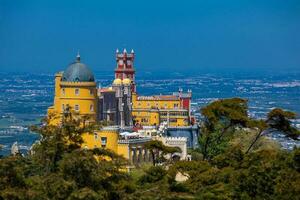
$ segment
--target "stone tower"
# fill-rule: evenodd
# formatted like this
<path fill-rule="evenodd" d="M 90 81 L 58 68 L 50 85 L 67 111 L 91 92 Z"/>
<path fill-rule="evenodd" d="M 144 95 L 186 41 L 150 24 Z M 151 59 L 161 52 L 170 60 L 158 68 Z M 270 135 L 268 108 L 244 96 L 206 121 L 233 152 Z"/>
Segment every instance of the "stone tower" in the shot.
<path fill-rule="evenodd" d="M 127 53 L 127 51 L 125 48 L 122 53 L 121 51 L 120 53 L 118 49 L 116 51 L 116 58 L 117 66 L 115 70 L 115 79 L 117 79 L 117 78 L 122 80 L 127 78 L 131 80 L 131 88 L 132 92 L 135 92 L 136 90 L 135 79 L 135 75 L 134 62 L 135 54 L 133 50 L 132 49 L 130 53 Z"/>

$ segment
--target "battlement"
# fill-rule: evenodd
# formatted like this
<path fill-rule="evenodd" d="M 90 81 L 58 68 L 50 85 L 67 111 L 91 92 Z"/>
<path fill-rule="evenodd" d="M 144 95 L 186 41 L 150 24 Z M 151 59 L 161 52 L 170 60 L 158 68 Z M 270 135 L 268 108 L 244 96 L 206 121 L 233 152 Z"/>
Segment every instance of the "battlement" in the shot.
<path fill-rule="evenodd" d="M 85 87 L 96 87 L 96 82 L 77 82 L 65 81 L 61 81 L 60 84 L 60 86 L 69 87 L 76 86 L 76 87 L 80 86 Z"/>
<path fill-rule="evenodd" d="M 128 58 L 130 59 L 134 59 L 135 52 L 134 54 L 133 48 L 130 53 L 127 53 L 126 47 L 125 49 L 124 47 L 123 52 L 119 52 L 118 48 L 116 51 L 116 57 L 117 61 L 119 59 L 124 59 Z"/>
<path fill-rule="evenodd" d="M 119 59 L 123 59 L 130 58 L 128 59 L 132 58 L 133 59 L 134 58 L 134 54 L 132 53 L 117 53 L 116 56 L 117 61 Z"/>
<path fill-rule="evenodd" d="M 185 137 L 165 137 L 166 142 L 186 142 L 187 140 L 187 138 Z"/>
<path fill-rule="evenodd" d="M 102 128 L 101 127 L 101 131 L 110 132 L 119 132 L 120 129 L 119 126 L 106 126 Z"/>
<path fill-rule="evenodd" d="M 63 75 L 63 71 L 59 71 L 61 72 L 57 72 L 55 75 L 55 77 L 62 77 Z"/>
<path fill-rule="evenodd" d="M 153 100 L 157 101 L 161 100 L 165 100 L 165 101 L 169 100 L 171 101 L 178 100 L 180 99 L 176 96 L 170 95 L 155 95 L 153 96 L 139 96 L 138 95 L 137 100 Z"/>
<path fill-rule="evenodd" d="M 118 143 L 121 144 L 134 144 L 145 143 L 152 140 L 151 138 L 147 137 L 143 138 L 129 139 L 122 139 L 118 140 Z"/>

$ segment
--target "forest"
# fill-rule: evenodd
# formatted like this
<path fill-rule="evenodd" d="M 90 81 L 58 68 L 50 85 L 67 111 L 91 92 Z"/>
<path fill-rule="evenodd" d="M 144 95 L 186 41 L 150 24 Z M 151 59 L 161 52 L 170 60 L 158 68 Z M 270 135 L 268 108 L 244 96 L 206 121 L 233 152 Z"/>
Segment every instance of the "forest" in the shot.
<path fill-rule="evenodd" d="M 127 160 L 111 151 L 103 148 L 88 149 L 80 148 L 83 141 L 81 135 L 98 128 L 104 124 L 81 126 L 82 120 L 73 118 L 71 113 L 64 116 L 62 125 L 58 127 L 49 125 L 46 118 L 43 126 L 32 126 L 32 131 L 39 133 L 41 138 L 25 156 L 20 154 L 0 157 L 0 199 L 7 200 L 47 200 L 52 199 L 85 200 L 152 199 L 242 199 L 276 199 L 285 200 L 300 199 L 300 148 L 295 148 L 291 151 L 282 149 L 278 143 L 268 138 L 267 134 L 279 131 L 287 137 L 298 140 L 300 131 L 292 125 L 292 120 L 296 118 L 296 113 L 278 108 L 271 110 L 264 119 L 254 119 L 248 116 L 248 101 L 240 98 L 230 98 L 215 101 L 200 109 L 203 119 L 200 123 L 199 149 L 189 149 L 192 159 L 191 161 L 179 161 L 166 158 L 165 154 L 171 154 L 179 150 L 165 146 L 161 142 L 153 140 L 145 144 L 151 153 L 153 162 L 138 166 L 130 172 L 126 171 Z"/>

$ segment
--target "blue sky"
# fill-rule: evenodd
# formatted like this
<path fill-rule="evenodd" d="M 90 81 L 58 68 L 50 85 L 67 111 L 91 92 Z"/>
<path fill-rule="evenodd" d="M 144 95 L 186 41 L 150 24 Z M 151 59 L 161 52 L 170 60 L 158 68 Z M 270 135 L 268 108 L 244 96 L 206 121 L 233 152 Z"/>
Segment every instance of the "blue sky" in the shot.
<path fill-rule="evenodd" d="M 84 62 L 95 71 L 106 71 L 113 70 L 115 63 L 114 53 L 116 48 L 134 49 L 136 53 L 136 70 L 161 71 L 203 71 L 207 70 L 218 71 L 231 69 L 238 70 L 300 70 L 300 0 L 190 0 L 182 1 L 154 0 L 150 1 L 136 0 L 119 1 L 115 0 L 80 1 L 32 0 L 0 0 L 0 71 L 24 71 L 53 72 L 65 69 L 67 65 L 75 59 L 76 54 L 79 49 Z"/>

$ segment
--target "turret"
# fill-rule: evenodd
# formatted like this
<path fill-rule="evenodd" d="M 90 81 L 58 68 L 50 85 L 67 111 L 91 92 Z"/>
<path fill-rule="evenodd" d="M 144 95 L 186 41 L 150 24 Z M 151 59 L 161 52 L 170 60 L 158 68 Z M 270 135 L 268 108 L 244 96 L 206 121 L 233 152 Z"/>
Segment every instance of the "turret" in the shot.
<path fill-rule="evenodd" d="M 135 54 L 133 48 L 129 54 L 126 49 L 123 49 L 123 52 L 120 53 L 118 49 L 116 51 L 116 58 L 117 66 L 115 70 L 115 78 L 118 78 L 122 80 L 127 78 L 131 80 L 132 82 L 131 90 L 134 91 L 135 91 L 135 75 L 134 62 Z"/>
<path fill-rule="evenodd" d="M 80 62 L 80 55 L 78 51 L 76 58 L 76 62 Z"/>
<path fill-rule="evenodd" d="M 65 71 L 61 73 L 57 73 L 55 77 L 55 92 L 54 105 L 49 112 L 55 113 L 59 114 L 59 119 L 58 117 L 54 118 L 50 123 L 52 124 L 59 125 L 64 112 L 65 112 L 68 107 L 72 109 L 77 115 L 88 117 L 88 121 L 93 122 L 97 120 L 97 93 L 96 84 L 95 80 L 94 75 L 87 65 L 81 62 L 81 57 L 78 51 L 75 61 L 68 66 Z"/>

